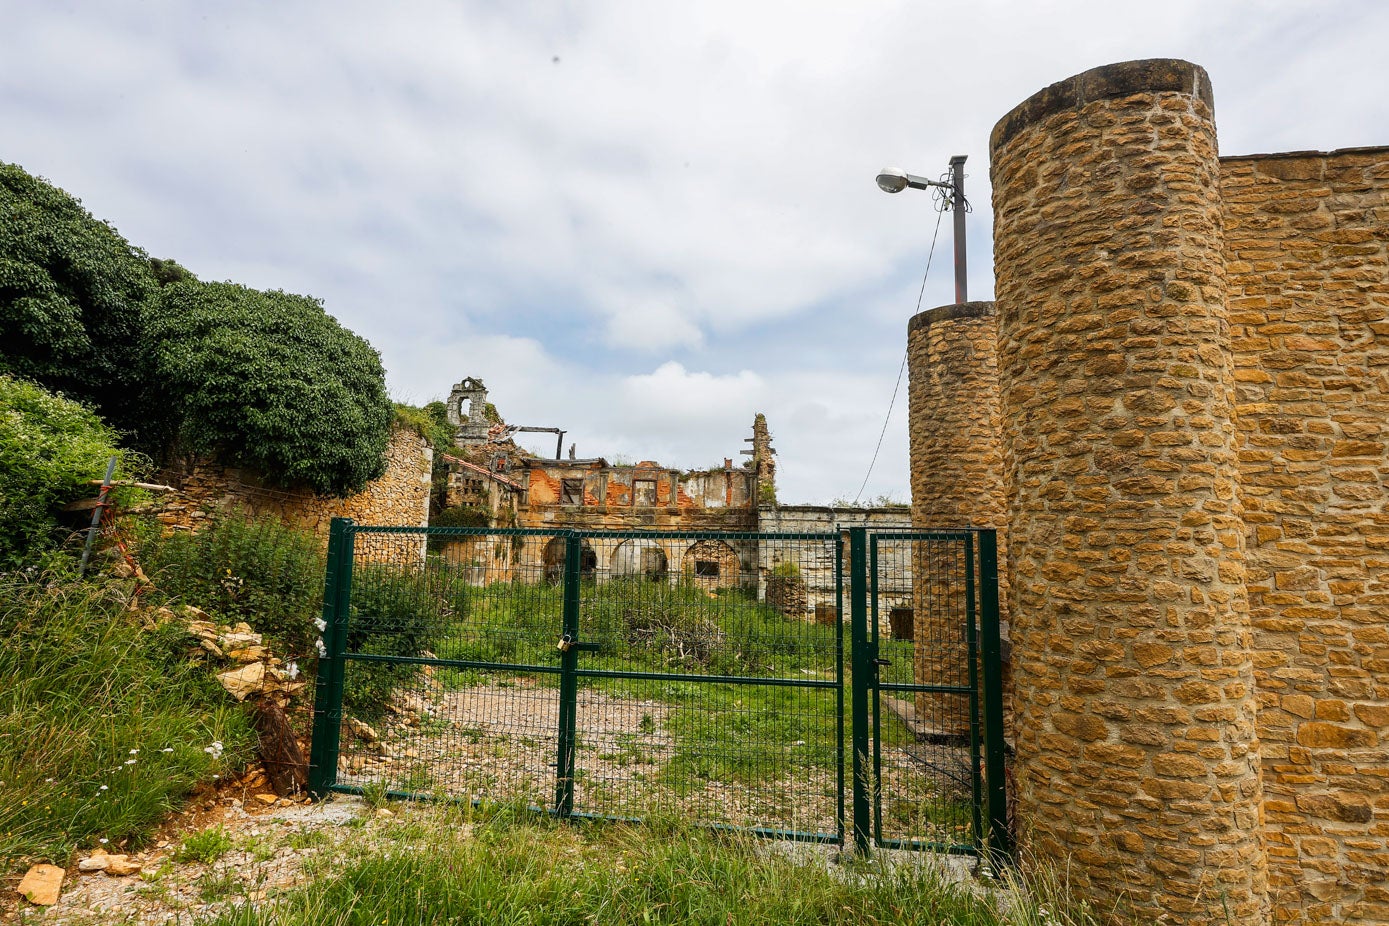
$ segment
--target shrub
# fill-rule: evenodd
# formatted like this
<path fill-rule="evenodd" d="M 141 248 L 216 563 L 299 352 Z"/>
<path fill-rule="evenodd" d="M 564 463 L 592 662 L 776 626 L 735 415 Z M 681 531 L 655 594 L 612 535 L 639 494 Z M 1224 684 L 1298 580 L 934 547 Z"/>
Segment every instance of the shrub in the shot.
<path fill-rule="evenodd" d="M 428 587 L 422 574 L 400 573 L 387 567 L 366 565 L 358 568 L 354 575 L 348 633 L 346 647 L 348 652 L 387 656 L 417 657 L 434 649 L 447 631 L 449 618 L 438 595 Z M 420 668 L 411 664 L 368 662 L 353 662 L 347 672 L 343 705 L 358 716 L 370 719 L 383 713 L 393 691 L 408 684 L 417 677 Z"/>
<path fill-rule="evenodd" d="M 230 283 L 178 282 L 163 288 L 151 305 L 147 326 L 150 347 L 161 382 L 180 412 L 174 444 L 181 453 L 214 454 L 225 462 L 247 465 L 278 486 L 305 486 L 320 494 L 346 496 L 385 472 L 384 454 L 395 412 L 387 397 L 380 357 L 365 340 L 346 329 L 324 311 L 318 299 L 275 291 L 262 292 Z"/>
<path fill-rule="evenodd" d="M 14 568 L 49 547 L 60 537 L 57 508 L 65 503 L 97 492 L 88 482 L 103 477 L 110 456 L 120 456 L 119 474 L 128 476 L 134 458 L 116 446 L 116 435 L 95 413 L 75 402 L 48 392 L 34 384 L 0 374 L 0 569 Z"/>
<path fill-rule="evenodd" d="M 157 523 L 144 526 L 138 549 L 143 567 L 161 591 L 203 609 L 231 624 L 242 620 L 270 638 L 278 655 L 303 658 L 315 653 L 326 563 L 320 539 L 313 533 L 285 526 L 273 518 L 253 519 L 238 509 L 217 515 L 197 533 L 177 532 L 161 538 Z"/>
<path fill-rule="evenodd" d="M 106 419 L 129 434 L 145 427 L 150 409 L 145 404 L 148 363 L 143 347 L 143 310 L 156 285 L 145 256 L 109 225 L 93 217 L 75 197 L 14 165 L 0 163 L 0 286 L 0 371 L 31 379 L 98 408 Z"/>

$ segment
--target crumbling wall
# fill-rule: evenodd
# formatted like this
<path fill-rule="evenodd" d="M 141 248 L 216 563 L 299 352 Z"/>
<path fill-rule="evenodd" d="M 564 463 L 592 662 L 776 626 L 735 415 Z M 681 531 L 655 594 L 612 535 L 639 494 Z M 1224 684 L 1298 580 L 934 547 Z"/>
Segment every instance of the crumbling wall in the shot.
<path fill-rule="evenodd" d="M 1268 855 L 1275 922 L 1389 924 L 1389 450 L 1389 147 L 1335 152 L 1223 158 L 1221 168 L 1226 263 L 1237 397 L 1239 462 L 1248 554 L 1248 586 L 1258 693 Z"/>
<path fill-rule="evenodd" d="M 164 506 L 159 518 L 167 527 L 192 530 L 216 512 L 238 508 L 253 516 L 278 518 L 285 524 L 317 533 L 326 542 L 333 517 L 348 517 L 363 525 L 427 526 L 433 453 L 427 441 L 413 428 L 398 425 L 393 428 L 386 450 L 387 471 L 360 492 L 345 498 L 320 497 L 307 490 L 286 490 L 266 487 L 255 472 L 210 461 L 196 461 L 188 471 L 163 473 L 180 491 Z M 422 556 L 422 540 L 416 538 L 373 539 L 382 546 L 381 557 L 417 559 Z"/>
<path fill-rule="evenodd" d="M 797 554 L 796 565 L 806 593 L 791 598 L 792 604 L 802 604 L 804 618 L 832 619 L 838 600 L 835 542 L 827 540 L 807 553 L 807 542 L 788 547 L 774 542 L 764 543 L 759 551 L 759 598 L 766 600 L 768 596 L 768 581 L 791 549 Z M 764 533 L 838 533 L 851 527 L 865 527 L 878 530 L 905 530 L 912 527 L 908 508 L 853 508 L 807 505 L 784 505 L 759 509 L 758 530 Z M 885 554 L 880 562 L 878 608 L 879 633 L 891 635 L 890 615 L 893 608 L 912 607 L 912 581 L 910 559 L 904 556 Z M 846 577 L 848 569 L 846 540 L 843 569 Z"/>

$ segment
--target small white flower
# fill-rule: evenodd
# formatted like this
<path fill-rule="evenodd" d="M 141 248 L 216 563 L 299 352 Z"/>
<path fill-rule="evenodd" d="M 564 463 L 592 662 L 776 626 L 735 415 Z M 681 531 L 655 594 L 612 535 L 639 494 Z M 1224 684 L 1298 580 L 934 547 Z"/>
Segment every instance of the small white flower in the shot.
<path fill-rule="evenodd" d="M 286 667 L 286 673 L 291 681 L 297 679 L 300 673 L 300 669 L 295 661 L 290 661 Z"/>
<path fill-rule="evenodd" d="M 212 775 L 213 780 L 218 780 L 220 779 L 220 775 L 216 774 Z"/>
<path fill-rule="evenodd" d="M 44 780 L 47 783 L 53 783 L 55 779 L 51 778 L 48 778 Z"/>
<path fill-rule="evenodd" d="M 134 749 L 129 750 L 129 755 L 136 755 L 140 752 L 138 748 L 134 748 Z"/>
<path fill-rule="evenodd" d="M 320 632 L 320 633 L 325 632 L 327 626 L 326 621 L 320 618 L 314 620 L 315 625 Z"/>
<path fill-rule="evenodd" d="M 322 658 L 326 658 L 327 654 L 326 646 L 321 638 L 318 638 L 315 642 L 319 657 Z"/>
<path fill-rule="evenodd" d="M 124 765 L 129 766 L 136 764 L 138 760 L 134 759 L 130 759 L 125 761 Z"/>
<path fill-rule="evenodd" d="M 203 751 L 209 754 L 215 759 L 219 759 L 224 751 L 224 745 L 219 741 L 214 741 L 210 746 L 204 747 Z"/>
<path fill-rule="evenodd" d="M 165 754 L 171 753 L 174 751 L 172 747 L 167 747 L 159 751 Z"/>
<path fill-rule="evenodd" d="M 108 843 L 110 841 L 106 838 L 99 838 L 99 843 L 103 844 L 103 845 Z"/>
<path fill-rule="evenodd" d="M 100 786 L 99 790 L 102 791 L 106 791 L 110 788 L 106 785 L 104 784 Z"/>

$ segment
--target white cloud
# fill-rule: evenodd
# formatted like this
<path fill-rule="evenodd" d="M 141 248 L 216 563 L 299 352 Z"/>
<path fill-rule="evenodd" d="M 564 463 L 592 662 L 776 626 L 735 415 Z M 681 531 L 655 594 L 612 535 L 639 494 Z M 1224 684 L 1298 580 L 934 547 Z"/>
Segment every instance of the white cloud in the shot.
<path fill-rule="evenodd" d="M 461 375 L 482 375 L 510 420 L 569 428 L 581 450 L 701 466 L 740 450 L 755 411 L 767 412 L 780 452 L 784 498 L 824 499 L 857 491 L 881 429 L 936 216 L 926 195 L 882 196 L 871 178 L 886 163 L 934 176 L 953 153 L 969 154 L 971 296 L 990 294 L 987 134 L 998 117 L 1042 86 L 1102 63 L 1149 56 L 1185 56 L 1211 71 L 1226 152 L 1384 144 L 1389 115 L 1378 51 L 1389 25 L 1389 5 L 1344 3 L 1332 18 L 1314 1 L 1172 0 L 1154 17 L 1149 3 L 1078 0 L 1041 4 L 986 0 L 953 10 L 913 2 L 706 2 L 678 5 L 619 0 L 546 8 L 477 0 L 239 6 L 208 12 L 201 4 L 0 3 L 9 30 L 0 42 L 0 156 L 53 179 L 153 254 L 176 258 L 204 277 L 312 293 L 383 352 L 395 394 L 420 400 L 443 395 Z M 904 398 L 900 398 L 867 494 L 907 494 Z M 925 306 L 949 301 L 949 221 L 942 230 Z"/>

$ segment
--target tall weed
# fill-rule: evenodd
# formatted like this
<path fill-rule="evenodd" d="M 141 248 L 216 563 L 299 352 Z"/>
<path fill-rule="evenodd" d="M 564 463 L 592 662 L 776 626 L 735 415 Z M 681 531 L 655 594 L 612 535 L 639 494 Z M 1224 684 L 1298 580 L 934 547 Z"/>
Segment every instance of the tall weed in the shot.
<path fill-rule="evenodd" d="M 219 514 L 197 532 L 178 532 L 162 537 L 158 525 L 144 525 L 139 532 L 139 554 L 143 567 L 161 591 L 203 609 L 229 624 L 243 621 L 270 638 L 278 656 L 302 659 L 315 653 L 318 634 L 315 622 L 321 615 L 325 562 L 322 541 L 313 533 L 285 526 L 274 518 L 254 518 L 237 509 Z"/>
<path fill-rule="evenodd" d="M 148 625 L 149 613 L 131 613 L 115 587 L 93 584 L 50 585 L 0 580 L 0 821 L 0 860 L 47 859 L 63 865 L 74 847 L 100 839 L 137 841 L 199 783 L 246 761 L 256 738 L 249 719 L 201 666 L 190 662 L 185 655 L 193 641 L 175 624 Z"/>

